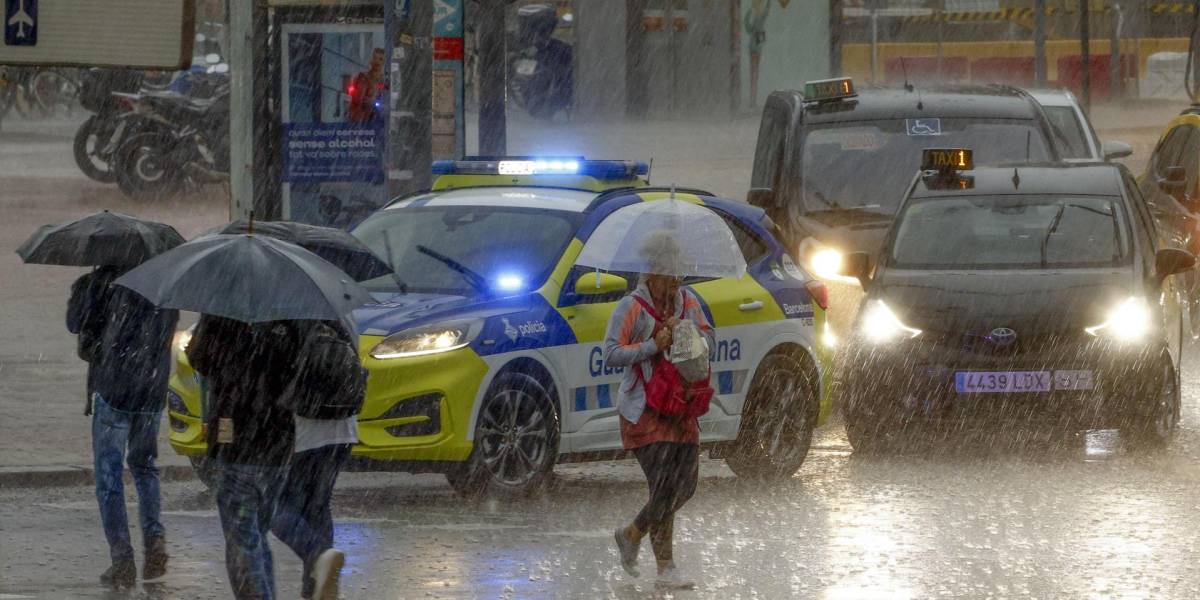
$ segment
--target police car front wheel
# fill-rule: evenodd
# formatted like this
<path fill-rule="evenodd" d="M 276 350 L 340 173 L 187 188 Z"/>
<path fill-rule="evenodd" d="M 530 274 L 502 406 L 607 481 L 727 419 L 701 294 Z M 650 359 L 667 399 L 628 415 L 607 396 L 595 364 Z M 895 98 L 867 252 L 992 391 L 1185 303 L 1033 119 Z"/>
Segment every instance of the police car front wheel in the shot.
<path fill-rule="evenodd" d="M 559 423 L 550 395 L 542 384 L 532 377 L 521 373 L 508 373 L 499 377 L 485 398 L 476 421 L 474 448 L 467 463 L 447 474 L 448 481 L 459 493 L 468 496 L 488 494 L 527 494 L 539 491 L 549 480 L 558 451 Z"/>

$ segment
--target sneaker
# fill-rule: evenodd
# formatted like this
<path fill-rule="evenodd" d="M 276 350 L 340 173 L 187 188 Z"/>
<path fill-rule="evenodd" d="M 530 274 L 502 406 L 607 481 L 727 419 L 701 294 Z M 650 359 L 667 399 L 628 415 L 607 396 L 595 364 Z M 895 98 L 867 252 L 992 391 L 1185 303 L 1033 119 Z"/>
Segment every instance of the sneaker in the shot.
<path fill-rule="evenodd" d="M 114 562 L 100 577 L 101 583 L 118 588 L 127 588 L 132 587 L 136 584 L 137 574 L 135 562 L 131 560 L 122 560 Z"/>
<path fill-rule="evenodd" d="M 147 545 L 142 576 L 143 580 L 148 581 L 156 579 L 166 574 L 166 568 L 169 556 L 166 550 L 166 546 L 165 539 L 160 537 L 154 539 Z"/>
<path fill-rule="evenodd" d="M 320 554 L 314 564 L 313 573 L 315 584 L 312 599 L 317 600 L 338 600 L 338 586 L 341 570 L 345 562 L 345 556 L 343 552 L 331 548 Z"/>
<path fill-rule="evenodd" d="M 695 581 L 684 578 L 673 565 L 658 574 L 655 581 L 655 586 L 660 589 L 669 590 L 692 590 L 696 588 Z"/>
<path fill-rule="evenodd" d="M 640 544 L 633 542 L 626 536 L 624 527 L 618 527 L 615 532 L 614 537 L 616 545 L 618 549 L 621 561 L 621 565 L 628 574 L 634 577 L 641 576 L 637 569 L 638 555 L 640 548 Z"/>

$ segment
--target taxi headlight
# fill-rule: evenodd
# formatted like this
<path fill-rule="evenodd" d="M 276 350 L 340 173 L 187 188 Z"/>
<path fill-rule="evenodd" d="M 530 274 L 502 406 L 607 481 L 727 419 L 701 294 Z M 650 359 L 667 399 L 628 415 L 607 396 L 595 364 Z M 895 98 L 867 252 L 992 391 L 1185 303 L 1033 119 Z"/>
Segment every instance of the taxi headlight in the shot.
<path fill-rule="evenodd" d="M 1104 322 L 1096 326 L 1084 328 L 1087 333 L 1094 336 L 1104 335 L 1121 341 L 1130 342 L 1139 341 L 1144 338 L 1151 328 L 1152 320 L 1150 308 L 1144 299 L 1131 297 L 1109 311 Z"/>
<path fill-rule="evenodd" d="M 806 269 L 815 276 L 823 280 L 850 283 L 856 285 L 861 285 L 857 278 L 845 276 L 840 272 L 844 261 L 844 253 L 837 249 L 823 244 L 810 237 L 802 243 L 799 254 Z"/>
<path fill-rule="evenodd" d="M 472 341 L 480 328 L 478 322 L 468 321 L 457 321 L 406 330 L 393 334 L 378 344 L 371 350 L 370 355 L 374 358 L 383 360 L 433 354 L 451 351 L 464 347 Z"/>
<path fill-rule="evenodd" d="M 905 325 L 882 300 L 870 300 L 864 309 L 860 327 L 863 335 L 868 341 L 878 344 L 899 339 L 909 339 L 917 337 L 923 331 Z"/>

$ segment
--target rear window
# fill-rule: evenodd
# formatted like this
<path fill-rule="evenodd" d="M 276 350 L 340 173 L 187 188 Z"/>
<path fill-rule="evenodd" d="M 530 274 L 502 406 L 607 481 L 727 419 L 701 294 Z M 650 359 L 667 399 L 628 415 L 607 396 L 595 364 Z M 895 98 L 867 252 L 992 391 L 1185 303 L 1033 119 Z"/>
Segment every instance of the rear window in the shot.
<path fill-rule="evenodd" d="M 944 197 L 913 200 L 900 215 L 890 251 L 889 264 L 897 268 L 933 269 L 1079 268 L 1114 266 L 1128 263 L 1129 252 L 1127 219 L 1118 197 L 1036 195 Z"/>

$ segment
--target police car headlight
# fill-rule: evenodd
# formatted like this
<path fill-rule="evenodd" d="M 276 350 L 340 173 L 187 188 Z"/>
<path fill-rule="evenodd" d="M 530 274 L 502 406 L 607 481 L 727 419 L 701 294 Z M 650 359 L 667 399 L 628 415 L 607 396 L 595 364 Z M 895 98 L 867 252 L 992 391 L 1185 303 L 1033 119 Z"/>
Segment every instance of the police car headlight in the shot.
<path fill-rule="evenodd" d="M 905 325 L 882 300 L 870 300 L 864 309 L 861 321 L 861 330 L 863 335 L 867 340 L 877 344 L 900 339 L 909 339 L 917 337 L 923 331 Z"/>
<path fill-rule="evenodd" d="M 1104 322 L 1096 326 L 1084 328 L 1087 333 L 1094 336 L 1102 335 L 1126 342 L 1134 342 L 1142 340 L 1151 329 L 1152 317 L 1150 309 L 1146 301 L 1140 298 L 1130 297 L 1109 312 Z"/>
<path fill-rule="evenodd" d="M 480 329 L 480 323 L 473 321 L 459 321 L 401 331 L 388 337 L 373 348 L 369 354 L 374 358 L 382 360 L 435 354 L 459 349 L 469 344 Z"/>
<path fill-rule="evenodd" d="M 173 345 L 173 349 L 178 353 L 184 353 L 193 336 L 195 328 L 195 324 L 184 330 L 178 331 L 174 334 Z"/>

